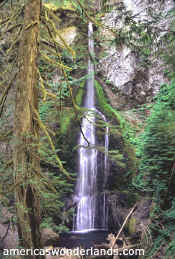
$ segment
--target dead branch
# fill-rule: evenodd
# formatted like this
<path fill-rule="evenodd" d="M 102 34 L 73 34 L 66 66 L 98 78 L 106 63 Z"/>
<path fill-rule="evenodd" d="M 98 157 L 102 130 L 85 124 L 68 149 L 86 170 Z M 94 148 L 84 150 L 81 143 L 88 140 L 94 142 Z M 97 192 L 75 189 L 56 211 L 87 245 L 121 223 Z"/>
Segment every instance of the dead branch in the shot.
<path fill-rule="evenodd" d="M 138 206 L 136 205 L 135 204 L 128 214 L 123 223 L 117 235 L 114 240 L 114 241 L 111 247 L 113 250 L 113 248 L 115 244 L 117 239 L 118 239 L 120 235 L 123 230 L 123 229 L 127 222 L 129 218 L 132 214 L 136 208 Z"/>

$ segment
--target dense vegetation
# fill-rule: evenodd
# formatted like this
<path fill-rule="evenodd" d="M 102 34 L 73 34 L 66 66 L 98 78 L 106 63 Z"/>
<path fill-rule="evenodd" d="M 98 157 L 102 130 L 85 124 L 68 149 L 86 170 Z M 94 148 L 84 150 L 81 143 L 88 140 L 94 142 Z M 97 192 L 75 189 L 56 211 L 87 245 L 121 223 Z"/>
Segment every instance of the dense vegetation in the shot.
<path fill-rule="evenodd" d="M 87 24 L 89 20 L 93 22 L 97 30 L 96 35 L 98 43 L 98 32 L 102 26 L 100 17 L 111 10 L 105 1 L 98 1 L 100 9 L 94 8 L 92 0 L 89 8 L 85 1 L 63 1 L 48 0 L 43 1 L 43 8 L 41 12 L 37 9 L 41 19 L 36 23 L 24 24 L 26 1 L 3 1 L 0 5 L 2 11 L 0 18 L 2 29 L 0 40 L 5 40 L 1 44 L 0 54 L 2 58 L 0 65 L 1 89 L 0 105 L 1 125 L 0 140 L 1 145 L 0 164 L 0 191 L 1 207 L 6 207 L 16 216 L 15 208 L 24 214 L 21 218 L 18 213 L 14 220 L 15 224 L 23 224 L 27 217 L 38 215 L 37 219 L 41 228 L 52 228 L 55 232 L 69 231 L 72 225 L 73 208 L 66 210 L 64 205 L 73 192 L 76 175 L 76 163 L 75 158 L 77 150 L 77 135 L 80 129 L 80 124 L 84 111 L 81 107 L 83 100 L 85 87 L 88 51 L 87 46 Z M 148 248 L 146 258 L 155 258 L 159 255 L 168 259 L 173 257 L 175 253 L 175 197 L 174 185 L 175 177 L 175 65 L 174 45 L 175 41 L 174 32 L 174 11 L 170 11 L 171 19 L 171 25 L 169 31 L 157 42 L 156 47 L 152 48 L 153 41 L 159 37 L 155 31 L 155 24 L 166 18 L 160 15 L 154 16 L 151 22 L 136 23 L 131 14 L 119 5 L 119 7 L 128 29 L 112 30 L 115 37 L 110 44 L 119 47 L 124 43 L 138 54 L 140 63 L 147 68 L 150 64 L 150 57 L 154 52 L 154 59 L 161 55 L 169 83 L 161 84 L 159 93 L 148 103 L 141 105 L 134 105 L 133 110 L 142 118 L 140 125 L 136 127 L 111 105 L 104 93 L 103 87 L 115 88 L 102 78 L 103 85 L 98 82 L 98 74 L 96 83 L 97 103 L 108 119 L 111 137 L 109 156 L 111 160 L 111 182 L 108 187 L 109 191 L 121 191 L 130 196 L 127 201 L 129 207 L 140 200 L 145 196 L 152 201 L 149 217 L 151 221 L 149 228 L 152 242 Z M 36 95 L 25 98 L 26 91 L 19 97 L 14 99 L 16 88 L 19 92 L 22 82 L 23 74 L 17 74 L 20 64 L 18 55 L 25 56 L 22 45 L 26 43 L 22 38 L 29 36 L 24 32 L 37 33 L 33 30 L 40 21 L 40 44 L 36 44 L 38 51 L 36 66 L 37 91 Z M 21 133 L 25 126 L 17 125 L 18 117 L 25 106 L 29 97 L 34 103 L 25 108 L 24 123 L 26 114 L 30 114 L 29 118 L 30 130 Z M 65 41 L 66 29 L 74 24 L 78 29 L 76 41 L 72 47 Z M 24 169 L 14 154 L 20 145 L 17 135 L 21 137 L 22 145 L 25 154 Z M 29 199 L 35 195 L 38 211 L 30 204 Z M 30 237 L 30 241 L 33 246 L 40 243 Z M 97 57 L 91 57 L 97 66 L 98 61 Z M 26 242 L 25 234 L 18 233 Z M 23 102 L 22 106 L 18 106 L 21 98 Z M 28 40 L 28 50 L 32 44 Z M 14 115 L 15 102 L 17 107 Z M 116 180 L 119 174 L 121 180 Z M 100 125 L 105 128 L 105 123 Z"/>
<path fill-rule="evenodd" d="M 138 141 L 137 155 L 140 161 L 139 164 L 139 174 L 134 180 L 135 187 L 153 198 L 153 206 L 151 214 L 152 222 L 151 228 L 154 234 L 155 242 L 150 252 L 151 256 L 163 246 L 165 246 L 165 255 L 169 255 L 174 254 L 174 245 L 173 247 L 174 240 L 172 237 L 175 229 L 173 224 L 175 217 L 174 202 L 174 181 L 175 177 L 174 170 L 175 148 L 175 128 L 174 111 L 175 105 L 174 101 L 175 93 L 175 82 L 173 79 L 169 85 L 162 85 L 159 93 L 156 98 L 156 102 L 151 111 L 151 114 L 147 120 L 144 132 L 139 138 Z M 168 240 L 170 241 L 167 247 L 166 245 Z"/>

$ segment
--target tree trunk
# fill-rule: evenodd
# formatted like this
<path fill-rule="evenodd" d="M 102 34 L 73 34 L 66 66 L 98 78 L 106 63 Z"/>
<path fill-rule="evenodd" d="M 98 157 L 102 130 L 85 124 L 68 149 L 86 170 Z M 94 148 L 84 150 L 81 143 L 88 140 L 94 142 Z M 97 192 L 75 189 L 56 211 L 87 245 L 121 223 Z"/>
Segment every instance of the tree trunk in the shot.
<path fill-rule="evenodd" d="M 39 43 L 39 30 L 40 20 L 41 4 L 41 0 L 28 0 L 25 7 L 24 20 L 24 27 L 19 49 L 19 56 L 18 63 L 19 71 L 17 79 L 16 100 L 14 128 L 15 143 L 14 144 L 14 177 L 15 193 L 18 224 L 18 229 L 21 245 L 25 248 L 31 249 L 40 248 L 40 232 L 39 230 L 40 220 L 39 184 L 38 183 L 40 167 L 40 162 L 38 157 L 39 128 L 34 113 L 34 109 L 38 110 L 38 83 L 37 62 L 39 50 L 38 51 Z M 28 255 L 28 258 L 32 259 L 36 258 L 36 255 Z"/>

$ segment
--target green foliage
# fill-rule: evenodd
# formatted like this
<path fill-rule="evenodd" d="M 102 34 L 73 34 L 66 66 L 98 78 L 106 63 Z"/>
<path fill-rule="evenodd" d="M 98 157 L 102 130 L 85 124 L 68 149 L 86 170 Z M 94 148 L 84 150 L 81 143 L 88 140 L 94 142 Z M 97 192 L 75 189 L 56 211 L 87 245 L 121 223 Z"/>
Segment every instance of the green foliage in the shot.
<path fill-rule="evenodd" d="M 114 44 L 118 46 L 126 45 L 136 53 L 139 59 L 139 65 L 146 67 L 150 66 L 152 63 L 154 57 L 155 60 L 159 57 L 163 58 L 166 63 L 170 65 L 173 69 L 167 73 L 172 79 L 172 75 L 174 75 L 175 59 L 174 55 L 175 33 L 175 22 L 174 15 L 175 11 L 173 9 L 166 13 L 165 11 L 155 12 L 151 6 L 149 8 L 149 19 L 136 20 L 137 14 L 133 16 L 132 12 L 128 11 L 124 8 L 120 8 L 119 13 L 115 20 L 122 19 L 124 25 L 116 31 L 116 37 L 111 41 L 111 45 Z M 171 22 L 170 27 L 162 33 L 162 29 L 160 25 L 162 22 L 167 24 Z"/>
<path fill-rule="evenodd" d="M 42 223 L 41 227 L 49 227 L 56 231 L 61 231 L 61 229 L 68 229 L 66 225 L 64 224 L 63 219 L 64 198 L 72 193 L 73 187 L 73 183 L 69 181 L 63 174 L 59 172 L 58 166 L 56 162 L 55 155 L 53 151 L 49 149 L 49 144 L 46 137 L 42 137 L 40 140 L 41 142 L 39 151 L 41 163 L 45 176 L 49 179 L 49 183 L 48 188 L 41 189 L 41 194 L 42 200 L 41 198 L 42 219 Z M 73 212 L 69 211 L 67 215 L 67 222 L 71 221 L 73 216 Z M 61 149 L 58 148 L 55 150 L 57 154 L 61 152 Z M 66 166 L 65 161 L 61 162 Z"/>
<path fill-rule="evenodd" d="M 74 7 L 78 12 L 80 15 L 82 19 L 83 17 L 83 10 L 79 4 L 77 3 L 78 2 L 73 0 L 72 3 Z M 85 1 L 81 1 L 79 2 L 83 2 Z"/>
<path fill-rule="evenodd" d="M 71 1 L 69 0 L 43 0 L 43 2 L 47 4 L 51 4 L 56 7 L 58 8 L 62 8 L 70 10 L 69 9 L 71 8 L 72 9 Z"/>
<path fill-rule="evenodd" d="M 117 161 L 118 166 L 122 167 L 120 168 L 125 168 L 126 166 L 122 160 L 124 159 L 123 154 L 120 153 L 119 150 L 109 150 L 109 151 L 108 155 L 111 160 L 113 161 Z"/>
<path fill-rule="evenodd" d="M 13 180 L 13 171 L 12 164 L 8 164 L 7 158 L 3 155 L 1 153 L 0 158 L 0 177 L 1 181 L 0 186 L 0 195 L 1 203 L 4 207 L 8 207 L 10 202 L 10 201 L 14 200 L 14 193 L 12 192 Z"/>
<path fill-rule="evenodd" d="M 40 102 L 39 107 L 39 112 L 41 120 L 44 122 L 48 116 L 50 110 L 53 105 L 53 102 L 52 101 L 48 101 L 46 102 Z"/>
<path fill-rule="evenodd" d="M 68 232 L 69 230 L 69 228 L 62 224 L 57 225 L 53 222 L 53 218 L 51 217 L 48 217 L 44 218 L 40 226 L 42 228 L 49 228 L 56 232 L 60 233 L 63 232 Z"/>
<path fill-rule="evenodd" d="M 159 93 L 156 98 L 156 102 L 147 121 L 144 133 L 140 136 L 138 144 L 137 155 L 140 159 L 139 173 L 136 177 L 133 184 L 137 188 L 145 192 L 149 192 L 152 194 L 154 202 L 154 207 L 152 213 L 151 212 L 152 222 L 151 228 L 155 241 L 149 255 L 151 256 L 160 250 L 162 246 L 166 245 L 165 252 L 166 255 L 171 256 L 174 254 L 175 250 L 173 232 L 174 234 L 175 208 L 175 201 L 174 197 L 175 193 L 174 189 L 175 173 L 174 165 L 175 157 L 175 84 L 175 80 L 172 80 L 170 84 L 162 85 Z M 168 245 L 166 240 L 170 241 Z"/>
<path fill-rule="evenodd" d="M 138 145 L 137 156 L 141 157 L 140 168 L 140 173 L 143 174 L 144 181 L 141 181 L 141 183 L 145 188 L 153 191 L 155 186 L 157 185 L 157 181 L 161 178 L 162 174 L 164 176 L 161 185 L 161 189 L 166 188 L 169 180 L 170 174 L 175 156 L 175 132 L 174 134 L 175 124 L 174 118 L 175 114 L 174 109 L 174 103 L 175 91 L 174 89 L 175 83 L 173 80 L 170 85 L 163 85 L 157 98 L 157 102 L 154 106 L 150 116 L 147 121 L 147 124 L 144 133 L 140 136 Z M 151 178 L 154 174 L 154 179 Z M 166 179 L 166 175 L 168 176 Z"/>
<path fill-rule="evenodd" d="M 128 11 L 123 7 L 119 9 L 117 18 L 122 20 L 124 25 L 117 29 L 116 33 L 116 37 L 110 42 L 111 45 L 115 45 L 120 46 L 125 45 L 127 46 L 139 55 L 139 63 L 145 66 L 149 65 L 149 57 L 151 53 L 153 50 L 153 41 L 155 44 L 155 39 L 157 39 L 158 35 L 158 34 L 155 29 L 155 22 L 146 20 L 142 21 L 136 20 L 137 15 L 133 16 L 131 11 Z M 161 19 L 157 18 L 157 25 L 160 20 Z"/>
<path fill-rule="evenodd" d="M 66 111 L 66 110 L 62 112 L 61 111 L 60 118 L 60 134 L 64 135 L 66 134 L 71 122 L 71 121 L 75 115 L 73 109 L 71 108 L 69 109 Z"/>
<path fill-rule="evenodd" d="M 100 84 L 96 81 L 95 80 L 95 84 L 97 95 L 98 103 L 102 111 L 106 114 L 109 119 L 115 119 L 120 128 L 122 135 L 125 139 L 127 139 L 132 142 L 132 138 L 133 140 L 135 137 L 135 135 L 134 130 L 119 112 L 111 107 L 111 106 L 107 101 L 104 95 L 103 89 Z"/>
<path fill-rule="evenodd" d="M 82 105 L 82 103 L 84 92 L 85 81 L 84 80 L 81 84 L 80 82 L 80 86 L 76 95 L 75 100 L 77 105 L 80 106 Z"/>
<path fill-rule="evenodd" d="M 169 78 L 170 79 L 175 78 L 175 54 L 174 50 L 175 40 L 175 10 L 174 8 L 168 12 L 167 17 L 171 20 L 171 24 L 169 26 L 167 33 L 162 36 L 160 42 L 161 46 L 163 49 L 163 51 L 159 51 L 158 54 L 159 55 L 161 56 L 164 61 L 168 66 L 166 66 L 165 73 Z"/>
<path fill-rule="evenodd" d="M 73 108 L 71 107 L 72 108 L 64 109 L 64 110 L 60 112 L 60 129 L 59 131 L 61 135 L 66 135 L 73 119 L 74 117 L 75 119 L 75 113 Z M 77 105 L 81 105 L 82 103 L 83 96 L 84 92 L 84 87 L 85 83 L 84 78 L 83 76 L 83 82 L 81 82 L 81 78 L 80 80 L 79 78 L 80 86 L 75 97 L 75 101 Z"/>
<path fill-rule="evenodd" d="M 96 89 L 98 104 L 101 111 L 105 114 L 107 118 L 110 122 L 109 124 L 110 134 L 110 142 L 111 144 L 109 152 L 109 156 L 112 161 L 115 161 L 120 171 L 121 177 L 118 177 L 116 180 L 118 185 L 114 187 L 118 189 L 125 187 L 125 189 L 130 188 L 129 184 L 130 180 L 129 179 L 135 174 L 136 170 L 136 166 L 137 162 L 133 145 L 135 138 L 135 131 L 118 111 L 111 107 L 111 106 L 107 101 L 106 97 L 104 95 L 103 89 L 101 85 L 95 80 L 95 85 Z M 114 145 L 111 143 L 114 141 Z M 118 179 L 121 178 L 121 181 Z"/>
<path fill-rule="evenodd" d="M 78 129 L 78 125 L 71 130 L 72 123 L 74 123 L 73 119 L 75 119 L 75 112 L 72 106 L 72 101 L 70 95 L 70 87 L 71 85 L 74 98 L 77 105 L 81 105 L 84 92 L 85 79 L 87 78 L 87 75 L 84 76 L 82 72 L 86 67 L 82 61 L 84 58 L 84 48 L 78 45 L 77 56 L 76 60 L 73 59 L 67 49 L 64 49 L 60 51 L 61 60 L 66 72 L 66 76 L 62 73 L 58 72 L 55 66 L 41 55 L 39 66 L 39 70 L 47 91 L 52 93 L 57 97 L 51 100 L 51 96 L 48 96 L 45 102 L 41 101 L 40 100 L 39 111 L 41 119 L 45 124 L 47 126 L 53 123 L 53 120 L 58 122 L 58 129 L 53 139 L 55 145 L 56 151 L 65 167 L 71 174 L 74 178 L 75 163 L 74 160 L 75 154 L 72 150 L 76 138 L 75 137 L 73 131 Z M 73 185 L 72 181 L 68 181 L 60 172 L 55 159 L 56 154 L 51 150 L 50 150 L 47 138 L 41 137 L 39 153 L 41 161 L 42 170 L 49 180 L 51 186 L 48 186 L 48 190 L 41 190 L 42 200 L 41 199 L 42 215 L 42 227 L 48 227 L 59 232 L 68 230 L 69 226 L 72 226 L 73 211 L 71 210 L 64 212 L 65 199 L 70 196 L 73 190 Z M 56 64 L 61 63 L 56 52 L 50 51 L 48 48 L 40 51 L 44 53 L 43 54 L 48 56 Z M 44 1 L 55 5 L 59 8 L 66 8 L 70 6 L 71 1 Z M 44 39 L 48 40 L 47 32 L 43 30 Z M 60 6 L 62 2 L 64 2 L 64 6 Z M 49 190 L 52 185 L 53 190 Z"/>

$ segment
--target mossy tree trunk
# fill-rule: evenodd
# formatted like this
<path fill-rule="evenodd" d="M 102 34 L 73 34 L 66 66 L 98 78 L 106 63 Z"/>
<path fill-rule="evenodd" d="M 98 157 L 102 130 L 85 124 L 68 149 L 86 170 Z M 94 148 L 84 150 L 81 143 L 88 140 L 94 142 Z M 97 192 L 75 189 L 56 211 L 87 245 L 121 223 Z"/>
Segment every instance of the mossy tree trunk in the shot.
<path fill-rule="evenodd" d="M 25 248 L 40 248 L 40 230 L 39 232 L 40 219 L 39 184 L 38 183 L 40 168 L 40 162 L 38 157 L 39 129 L 35 116 L 34 110 L 38 108 L 38 83 L 37 62 L 39 51 L 39 28 L 40 24 L 41 2 L 40 0 L 28 0 L 25 7 L 24 18 L 24 27 L 22 36 L 19 47 L 19 56 L 18 63 L 19 71 L 17 79 L 16 100 L 14 128 L 15 143 L 14 144 L 14 179 L 18 226 L 19 237 L 21 241 L 21 245 Z M 28 258 L 33 259 L 37 257 L 33 255 L 29 255 Z"/>

